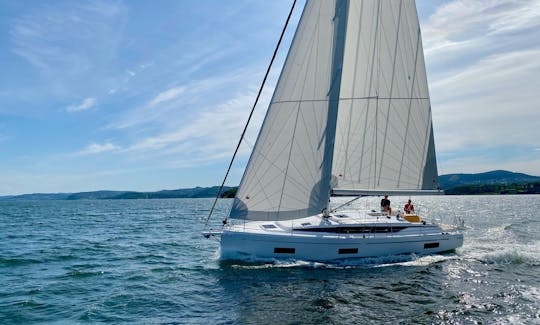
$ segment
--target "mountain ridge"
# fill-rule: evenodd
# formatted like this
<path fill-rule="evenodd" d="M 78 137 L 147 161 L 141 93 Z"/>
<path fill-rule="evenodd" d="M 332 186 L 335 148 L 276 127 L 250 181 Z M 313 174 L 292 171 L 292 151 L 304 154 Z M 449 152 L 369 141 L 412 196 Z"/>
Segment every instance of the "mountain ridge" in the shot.
<path fill-rule="evenodd" d="M 216 197 L 219 190 L 219 186 L 213 186 L 211 187 L 201 187 L 187 188 L 149 192 L 125 191 L 115 191 L 105 190 L 84 192 L 68 193 L 39 193 L 5 196 L 0 196 L 0 200 L 84 200 L 117 199 L 154 199 L 177 198 L 211 198 Z M 504 170 L 494 170 L 481 173 L 460 173 L 440 175 L 439 178 L 440 187 L 449 194 L 470 194 L 493 193 L 493 187 L 500 193 L 513 193 L 512 191 L 508 192 L 505 186 L 510 185 L 534 183 L 540 183 L 540 177 L 521 173 L 517 173 Z M 236 191 L 236 187 L 225 186 L 222 191 L 221 197 L 233 197 Z M 476 189 L 475 191 L 470 191 L 470 187 Z"/>
<path fill-rule="evenodd" d="M 540 176 L 534 176 L 522 173 L 517 173 L 504 170 L 495 170 L 481 173 L 460 173 L 441 175 L 439 177 L 439 181 L 440 187 L 444 190 L 446 190 L 460 186 L 475 185 L 502 184 L 520 184 L 540 181 Z"/>
<path fill-rule="evenodd" d="M 219 190 L 219 186 L 213 186 L 211 187 L 203 187 L 187 188 L 171 190 L 163 190 L 152 192 L 122 191 L 114 191 L 106 190 L 82 192 L 70 193 L 39 193 L 5 196 L 0 196 L 0 200 L 90 200 L 113 199 L 144 199 L 177 198 L 207 198 L 216 197 Z M 224 186 L 221 196 L 228 195 L 234 187 Z"/>

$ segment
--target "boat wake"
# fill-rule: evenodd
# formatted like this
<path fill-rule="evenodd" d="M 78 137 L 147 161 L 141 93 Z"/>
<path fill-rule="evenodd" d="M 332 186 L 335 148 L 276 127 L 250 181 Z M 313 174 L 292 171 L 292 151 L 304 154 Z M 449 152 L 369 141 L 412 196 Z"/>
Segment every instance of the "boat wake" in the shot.
<path fill-rule="evenodd" d="M 281 268 L 302 268 L 325 269 L 363 268 L 373 268 L 401 266 L 410 267 L 425 266 L 459 258 L 455 253 L 440 255 L 427 255 L 421 256 L 413 254 L 407 255 L 400 255 L 347 259 L 329 262 L 319 262 L 300 260 L 255 259 L 241 259 L 220 261 L 220 266 L 241 269 L 258 269 Z"/>
<path fill-rule="evenodd" d="M 483 233 L 480 237 L 473 239 L 464 249 L 466 252 L 466 258 L 478 261 L 487 264 L 521 264 L 533 266 L 540 266 L 540 240 L 531 240 L 516 233 L 515 228 L 513 224 L 504 224 L 489 229 Z"/>
<path fill-rule="evenodd" d="M 517 264 L 515 265 L 523 264 L 531 266 L 540 266 L 540 254 L 539 249 L 540 245 L 540 241 L 537 241 L 533 244 L 511 244 L 513 245 L 503 244 L 491 245 L 487 247 L 477 247 L 468 254 L 471 259 L 487 264 Z"/>

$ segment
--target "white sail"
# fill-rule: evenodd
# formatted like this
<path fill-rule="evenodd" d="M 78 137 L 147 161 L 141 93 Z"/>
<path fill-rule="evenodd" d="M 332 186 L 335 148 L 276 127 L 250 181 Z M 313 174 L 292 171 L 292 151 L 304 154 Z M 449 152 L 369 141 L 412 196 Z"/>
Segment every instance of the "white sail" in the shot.
<path fill-rule="evenodd" d="M 283 220 L 300 218 L 320 213 L 328 204 L 331 186 L 343 189 L 402 190 L 436 189 L 438 185 L 430 105 L 419 24 L 414 0 L 307 0 L 301 19 L 262 127 L 233 204 L 230 217 L 251 220 Z"/>
<path fill-rule="evenodd" d="M 282 220 L 298 218 L 320 213 L 327 205 L 329 199 L 331 168 L 337 110 L 337 100 L 341 75 L 344 33 L 345 21 L 341 20 L 339 13 L 345 14 L 347 1 L 341 0 L 319 0 L 307 2 L 262 127 L 235 199 L 230 217 L 253 220 Z M 334 95 L 334 101 L 330 100 Z"/>
<path fill-rule="evenodd" d="M 337 187 L 349 189 L 397 190 L 412 189 L 434 189 L 438 187 L 436 162 L 431 119 L 431 112 L 420 31 L 414 0 L 372 0 L 356 1 L 352 0 L 349 9 L 346 43 L 334 157 L 333 172 L 338 181 Z"/>

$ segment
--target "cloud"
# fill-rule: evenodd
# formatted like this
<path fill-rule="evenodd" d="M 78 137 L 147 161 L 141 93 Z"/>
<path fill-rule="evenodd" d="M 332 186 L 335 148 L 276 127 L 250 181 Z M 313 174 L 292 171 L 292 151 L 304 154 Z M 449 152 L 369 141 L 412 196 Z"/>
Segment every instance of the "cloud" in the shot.
<path fill-rule="evenodd" d="M 12 51 L 46 74 L 52 73 L 66 75 L 79 74 L 94 67 L 99 67 L 103 60 L 108 60 L 116 50 L 119 37 L 127 15 L 126 8 L 119 2 L 94 1 L 81 3 L 69 3 L 60 6 L 42 5 L 14 20 L 10 28 Z"/>
<path fill-rule="evenodd" d="M 256 82 L 256 77 L 260 76 L 259 71 L 254 72 L 254 68 L 241 68 L 205 78 L 192 80 L 184 84 L 158 92 L 158 94 L 153 96 L 143 104 L 128 111 L 121 115 L 108 125 L 108 129 L 125 129 L 146 126 L 161 130 L 173 128 L 177 130 L 187 126 L 186 121 L 202 113 L 205 107 L 216 107 L 230 98 L 231 94 L 238 93 L 242 88 L 251 91 L 251 85 Z"/>
<path fill-rule="evenodd" d="M 121 150 L 121 147 L 120 147 L 109 142 L 101 144 L 95 143 L 91 144 L 77 153 L 78 156 L 89 155 L 98 154 L 108 152 L 117 152 Z"/>
<path fill-rule="evenodd" d="M 66 108 L 67 113 L 68 112 L 72 112 L 83 111 L 88 109 L 92 107 L 96 104 L 96 99 L 92 97 L 90 97 L 85 99 L 79 104 L 71 105 Z"/>
<path fill-rule="evenodd" d="M 183 93 L 185 92 L 185 87 L 179 87 L 181 86 L 177 87 L 174 87 L 160 93 L 153 99 L 151 100 L 149 104 L 150 106 L 154 106 L 164 102 L 167 102 L 175 99 Z"/>
<path fill-rule="evenodd" d="M 231 156 L 247 117 L 255 96 L 254 92 L 249 91 L 237 95 L 216 106 L 202 109 L 200 113 L 180 122 L 177 127 L 143 139 L 142 139 L 124 150 L 132 154 L 142 154 L 146 157 L 150 156 L 169 156 L 175 158 L 167 159 L 163 166 L 169 166 L 182 167 L 209 162 Z M 258 108 L 248 134 L 249 142 L 253 143 L 264 113 L 263 107 Z M 269 101 L 270 94 L 267 90 L 264 101 Z M 250 152 L 248 147 L 244 145 L 242 153 Z"/>
<path fill-rule="evenodd" d="M 479 0 L 475 1 L 463 0 L 454 0 L 442 4 L 422 27 L 423 42 L 426 55 L 431 62 L 448 61 L 459 62 L 462 57 L 473 53 L 481 55 L 497 50 L 514 49 L 520 46 L 531 47 L 531 36 L 540 34 L 538 30 L 540 26 L 540 3 L 535 0 Z"/>
<path fill-rule="evenodd" d="M 31 101 L 35 107 L 46 101 L 64 101 L 75 96 L 84 96 L 89 93 L 98 95 L 106 93 L 110 88 L 117 88 L 120 71 L 126 71 L 122 64 L 127 60 L 119 60 L 124 44 L 124 34 L 128 11 L 122 1 L 110 1 L 93 0 L 81 2 L 40 3 L 33 6 L 23 6 L 22 14 L 9 20 L 9 40 L 5 48 L 21 60 L 14 59 L 15 63 L 22 66 L 28 77 L 28 94 L 23 100 Z M 25 110 L 31 110 L 31 105 L 24 105 Z"/>
<path fill-rule="evenodd" d="M 521 154 L 517 161 L 504 161 L 500 159 L 472 157 L 470 153 L 491 150 L 497 152 L 506 147 L 531 148 L 537 147 L 536 139 L 540 138 L 540 130 L 537 126 L 538 116 L 538 105 L 537 94 L 540 87 L 540 43 L 530 41 L 540 39 L 540 2 L 536 0 L 452 0 L 441 4 L 422 26 L 422 32 L 433 111 L 435 138 L 441 169 L 447 172 L 466 170 L 471 171 L 484 171 L 490 168 L 533 171 L 537 158 Z"/>

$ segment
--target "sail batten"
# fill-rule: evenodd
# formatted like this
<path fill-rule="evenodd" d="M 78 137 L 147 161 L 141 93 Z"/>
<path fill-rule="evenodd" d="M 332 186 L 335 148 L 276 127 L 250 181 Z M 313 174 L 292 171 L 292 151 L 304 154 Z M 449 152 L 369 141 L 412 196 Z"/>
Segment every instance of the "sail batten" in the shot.
<path fill-rule="evenodd" d="M 362 191 L 407 191 L 434 190 L 438 189 L 437 172 L 430 103 L 419 24 L 414 0 L 307 0 L 268 110 L 233 204 L 230 217 L 251 220 L 287 220 L 317 214 L 327 207 L 332 188 Z"/>

